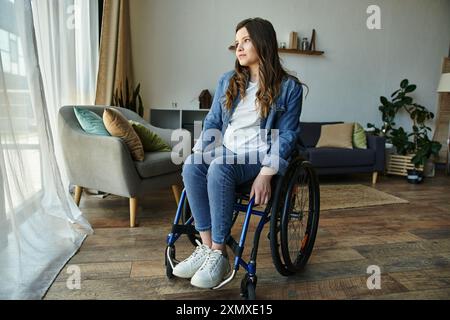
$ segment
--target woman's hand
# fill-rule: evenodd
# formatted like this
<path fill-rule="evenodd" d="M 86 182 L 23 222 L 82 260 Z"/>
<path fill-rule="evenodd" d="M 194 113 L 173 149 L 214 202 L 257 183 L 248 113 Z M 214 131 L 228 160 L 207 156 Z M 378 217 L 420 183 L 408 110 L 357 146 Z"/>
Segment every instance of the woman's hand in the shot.
<path fill-rule="evenodd" d="M 267 204 L 270 199 L 271 195 L 271 183 L 272 175 L 265 175 L 260 173 L 255 180 L 252 186 L 252 187 L 250 195 L 250 200 L 254 195 L 255 197 L 255 205 L 266 204 Z"/>

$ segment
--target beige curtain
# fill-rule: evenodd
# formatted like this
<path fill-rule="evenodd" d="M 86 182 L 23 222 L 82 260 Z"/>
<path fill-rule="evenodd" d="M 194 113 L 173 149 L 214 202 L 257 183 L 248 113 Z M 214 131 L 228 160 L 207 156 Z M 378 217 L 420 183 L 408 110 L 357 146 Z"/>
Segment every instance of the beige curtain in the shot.
<path fill-rule="evenodd" d="M 113 95 L 115 90 L 125 84 L 125 79 L 128 78 L 129 84 L 133 88 L 132 60 L 131 53 L 131 38 L 130 25 L 129 0 L 104 0 L 103 16 L 100 45 L 99 66 L 95 105 L 111 105 Z"/>

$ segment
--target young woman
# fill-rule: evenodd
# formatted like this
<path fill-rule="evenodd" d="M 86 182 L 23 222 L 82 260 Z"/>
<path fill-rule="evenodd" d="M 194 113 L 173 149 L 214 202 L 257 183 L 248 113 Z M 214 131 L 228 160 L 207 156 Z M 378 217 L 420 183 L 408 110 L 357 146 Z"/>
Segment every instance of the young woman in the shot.
<path fill-rule="evenodd" d="M 177 265 L 173 271 L 173 275 L 184 278 L 191 278 L 191 285 L 202 288 L 213 288 L 221 282 L 230 270 L 225 244 L 231 228 L 236 186 L 249 181 L 253 181 L 250 197 L 255 197 L 255 205 L 267 204 L 271 196 L 271 180 L 274 174 L 284 174 L 291 154 L 296 145 L 300 131 L 299 124 L 302 102 L 302 85 L 298 79 L 289 75 L 282 67 L 279 59 L 276 33 L 270 21 L 258 18 L 241 21 L 236 28 L 236 57 L 235 70 L 224 74 L 219 82 L 210 111 L 205 119 L 202 134 L 193 149 L 194 153 L 189 156 L 184 163 L 182 175 L 188 199 L 195 222 L 195 228 L 199 231 L 202 241 L 191 256 Z"/>

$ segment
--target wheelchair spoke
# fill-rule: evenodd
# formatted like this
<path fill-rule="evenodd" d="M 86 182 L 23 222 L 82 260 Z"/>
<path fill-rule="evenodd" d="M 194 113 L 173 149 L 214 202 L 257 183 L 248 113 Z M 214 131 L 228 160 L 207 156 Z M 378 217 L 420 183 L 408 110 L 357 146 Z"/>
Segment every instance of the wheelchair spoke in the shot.
<path fill-rule="evenodd" d="M 288 232 L 289 254 L 292 259 L 295 265 L 302 255 L 308 239 L 307 228 L 307 224 L 309 216 L 309 203 L 310 199 L 309 188 L 309 180 L 306 171 L 304 174 L 300 174 L 296 183 L 293 187 L 292 194 L 292 210 L 289 214 Z"/>

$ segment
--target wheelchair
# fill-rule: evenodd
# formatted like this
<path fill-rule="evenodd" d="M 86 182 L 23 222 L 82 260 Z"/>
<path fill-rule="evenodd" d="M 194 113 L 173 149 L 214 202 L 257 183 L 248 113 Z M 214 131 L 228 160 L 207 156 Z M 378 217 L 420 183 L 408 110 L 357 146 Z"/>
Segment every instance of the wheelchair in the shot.
<path fill-rule="evenodd" d="M 272 178 L 272 196 L 264 211 L 254 209 L 255 198 L 249 198 L 253 180 L 236 187 L 236 200 L 234 207 L 232 226 L 234 226 L 238 217 L 241 213 L 245 214 L 240 238 L 238 243 L 229 233 L 226 243 L 235 256 L 231 274 L 217 286 L 212 289 L 219 289 L 232 281 L 240 267 L 244 268 L 246 273 L 241 282 L 240 291 L 241 297 L 247 300 L 255 300 L 257 283 L 256 264 L 260 237 L 265 225 L 270 222 L 270 226 L 268 235 L 273 263 L 277 271 L 283 276 L 292 276 L 302 271 L 306 264 L 312 252 L 318 228 L 320 209 L 320 190 L 317 176 L 310 162 L 304 160 L 295 149 L 286 172 L 283 176 L 277 175 Z M 195 229 L 194 224 L 185 190 L 183 190 L 180 199 L 171 231 L 168 235 L 165 256 L 166 275 L 170 279 L 174 277 L 172 271 L 177 263 L 175 243 L 184 233 L 193 245 L 197 246 L 196 240 L 201 242 L 199 234 Z M 246 241 L 247 234 L 252 216 L 256 216 L 260 219 L 254 234 L 253 245 L 248 263 L 242 257 Z"/>

